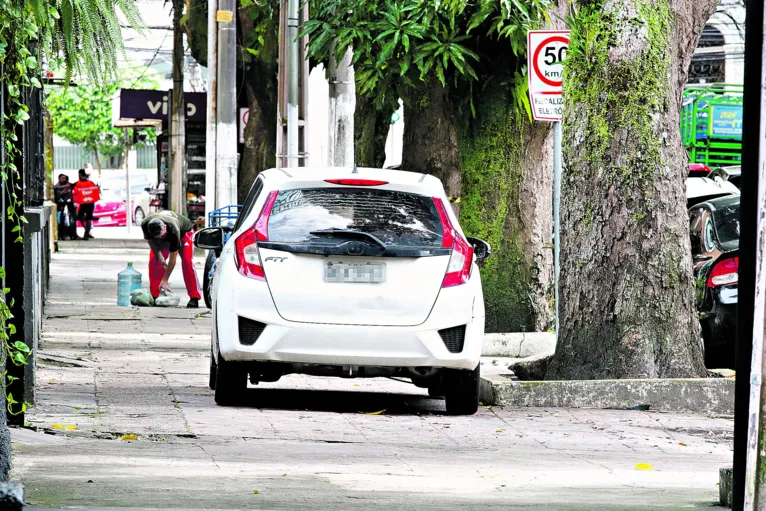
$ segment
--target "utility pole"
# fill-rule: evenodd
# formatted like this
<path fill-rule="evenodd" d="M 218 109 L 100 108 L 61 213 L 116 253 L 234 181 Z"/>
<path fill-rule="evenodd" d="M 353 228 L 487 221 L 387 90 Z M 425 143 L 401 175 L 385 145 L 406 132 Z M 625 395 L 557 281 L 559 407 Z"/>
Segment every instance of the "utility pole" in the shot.
<path fill-rule="evenodd" d="M 208 49 L 207 63 L 208 67 L 207 106 L 206 139 L 205 217 L 206 222 L 210 213 L 217 208 L 216 174 L 216 163 L 217 153 L 216 149 L 217 117 L 217 20 L 218 0 L 208 0 L 208 37 L 207 41 Z"/>
<path fill-rule="evenodd" d="M 132 152 L 132 142 L 129 128 L 124 128 L 124 155 L 126 179 L 126 221 L 127 233 L 130 234 L 133 221 L 133 213 L 131 191 L 130 176 L 131 168 L 135 169 L 137 156 L 133 150 Z"/>
<path fill-rule="evenodd" d="M 298 36 L 299 14 L 298 0 L 288 0 L 288 17 L 287 22 L 288 28 L 287 32 L 288 42 L 287 50 L 288 54 L 288 92 L 287 115 L 287 159 L 289 167 L 298 167 L 298 121 L 299 67 Z"/>
<path fill-rule="evenodd" d="M 336 45 L 333 41 L 330 52 L 329 75 L 329 121 L 330 125 L 328 151 L 328 165 L 338 167 L 354 167 L 354 130 L 355 88 L 354 71 L 352 63 L 353 51 L 352 47 L 347 48 L 343 59 L 337 63 L 335 57 Z"/>
<path fill-rule="evenodd" d="M 309 65 L 306 54 L 307 37 L 297 39 L 299 25 L 308 20 L 308 2 L 303 3 L 303 8 L 298 7 L 300 0 L 280 0 L 280 29 L 278 89 L 277 138 L 277 167 L 305 166 L 308 155 L 306 151 L 307 144 L 306 137 Z"/>
<path fill-rule="evenodd" d="M 221 207 L 237 203 L 237 147 L 238 137 L 237 124 L 236 57 L 237 53 L 236 26 L 236 0 L 218 0 L 217 23 L 217 70 L 216 99 L 216 205 Z"/>
<path fill-rule="evenodd" d="M 740 210 L 739 299 L 737 326 L 734 461 L 732 497 L 734 510 L 766 510 L 766 403 L 766 344 L 763 339 L 766 328 L 766 255 L 763 250 L 766 239 L 766 219 L 763 214 L 766 209 L 766 126 L 763 122 L 766 112 L 766 81 L 764 59 L 766 55 L 763 47 L 765 22 L 763 1 L 747 1 L 745 49 L 745 69 L 743 119 L 742 189 Z"/>
<path fill-rule="evenodd" d="M 169 206 L 171 210 L 186 217 L 186 195 L 184 187 L 185 147 L 185 124 L 184 73 L 184 61 L 183 32 L 180 25 L 180 21 L 183 14 L 184 0 L 173 0 L 173 29 L 174 41 L 172 63 L 173 89 L 171 97 L 172 103 L 170 129 L 171 140 L 170 155 L 170 167 L 168 192 Z"/>

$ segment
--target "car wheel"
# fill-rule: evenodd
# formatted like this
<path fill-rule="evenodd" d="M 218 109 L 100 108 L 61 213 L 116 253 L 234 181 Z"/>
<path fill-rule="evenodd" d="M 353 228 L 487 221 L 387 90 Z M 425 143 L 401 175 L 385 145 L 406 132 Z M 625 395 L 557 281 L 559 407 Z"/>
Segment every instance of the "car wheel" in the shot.
<path fill-rule="evenodd" d="M 212 391 L 216 389 L 217 367 L 211 346 L 210 360 L 209 375 L 209 387 Z"/>
<path fill-rule="evenodd" d="M 203 274 L 203 295 L 206 306 L 210 309 L 212 308 L 211 291 L 211 271 L 216 260 L 215 252 L 209 251 L 207 256 Z"/>
<path fill-rule="evenodd" d="M 225 361 L 219 354 L 216 370 L 215 393 L 215 402 L 219 405 L 226 406 L 235 404 L 239 402 L 247 387 L 247 373 L 243 366 L 238 364 Z"/>
<path fill-rule="evenodd" d="M 145 213 L 141 207 L 137 207 L 134 214 L 134 221 L 135 225 L 141 225 L 141 224 L 145 218 Z"/>
<path fill-rule="evenodd" d="M 473 415 L 478 409 L 479 402 L 480 374 L 480 366 L 478 365 L 473 371 L 457 370 L 451 370 L 445 374 L 445 396 L 447 412 L 452 415 Z"/>

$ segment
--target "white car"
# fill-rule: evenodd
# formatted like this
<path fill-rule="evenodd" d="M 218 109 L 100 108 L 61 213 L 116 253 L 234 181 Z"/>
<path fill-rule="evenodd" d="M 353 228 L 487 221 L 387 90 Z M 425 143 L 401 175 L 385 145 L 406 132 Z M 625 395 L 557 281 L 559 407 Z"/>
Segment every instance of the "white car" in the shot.
<path fill-rule="evenodd" d="M 213 317 L 210 381 L 218 405 L 233 404 L 245 393 L 248 377 L 251 383 L 276 381 L 283 375 L 293 373 L 355 377 L 396 376 L 410 378 L 414 384 L 444 397 L 449 414 L 472 414 L 477 410 L 480 384 L 479 366 L 485 322 L 485 312 L 478 264 L 488 257 L 491 249 L 485 241 L 464 236 L 439 179 L 428 175 L 382 169 L 270 169 L 260 174 L 251 188 L 229 241 L 222 247 L 223 231 L 218 228 L 202 229 L 195 237 L 195 246 L 220 252 L 211 294 Z"/>

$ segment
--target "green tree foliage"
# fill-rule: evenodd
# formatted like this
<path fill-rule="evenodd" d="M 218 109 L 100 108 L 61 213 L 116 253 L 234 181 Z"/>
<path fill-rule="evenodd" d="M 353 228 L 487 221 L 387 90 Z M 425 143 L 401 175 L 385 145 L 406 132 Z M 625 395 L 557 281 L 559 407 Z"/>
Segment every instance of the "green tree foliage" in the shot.
<path fill-rule="evenodd" d="M 125 147 L 123 129 L 112 127 L 112 99 L 121 86 L 125 87 L 129 86 L 150 89 L 157 89 L 157 82 L 149 78 L 142 78 L 138 80 L 126 80 L 124 84 L 116 83 L 98 86 L 56 87 L 48 90 L 46 105 L 53 120 L 54 133 L 73 144 L 83 146 L 99 160 L 99 156 L 109 157 L 124 153 Z M 154 140 L 154 129 L 142 130 L 148 135 L 147 140 Z"/>
<path fill-rule="evenodd" d="M 312 20 L 304 24 L 303 31 L 310 36 L 309 53 L 312 58 L 327 64 L 332 41 L 337 41 L 336 58 L 340 60 L 348 45 L 354 48 L 354 67 L 361 94 L 373 94 L 377 108 L 391 108 L 401 97 L 406 101 L 412 94 L 412 90 L 427 85 L 429 76 L 434 75 L 442 86 L 472 86 L 482 74 L 491 73 L 491 63 L 485 57 L 483 47 L 488 40 L 502 42 L 505 51 L 517 56 L 525 54 L 527 30 L 538 26 L 545 18 L 548 0 L 447 0 L 440 2 L 428 0 L 377 0 L 312 0 Z M 528 104 L 524 80 L 518 80 L 520 92 L 517 96 L 520 106 Z M 518 70 L 523 76 L 524 66 L 519 62 Z M 472 99 L 472 91 L 466 98 Z"/>

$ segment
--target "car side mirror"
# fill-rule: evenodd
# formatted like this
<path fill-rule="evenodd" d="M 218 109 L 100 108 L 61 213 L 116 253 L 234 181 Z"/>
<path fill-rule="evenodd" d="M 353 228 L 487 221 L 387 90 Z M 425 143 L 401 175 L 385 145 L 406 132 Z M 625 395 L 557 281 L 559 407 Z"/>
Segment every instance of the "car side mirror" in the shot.
<path fill-rule="evenodd" d="M 490 257 L 491 253 L 491 248 L 489 244 L 485 241 L 481 239 L 472 237 L 467 237 L 467 241 L 471 244 L 474 249 L 474 253 L 478 262 L 481 263 Z"/>
<path fill-rule="evenodd" d="M 143 189 L 147 192 L 151 192 L 152 189 L 149 187 L 147 187 Z"/>
<path fill-rule="evenodd" d="M 223 247 L 223 229 L 215 227 L 213 228 L 205 228 L 196 232 L 193 239 L 193 243 L 195 247 L 207 250 L 221 250 Z"/>

